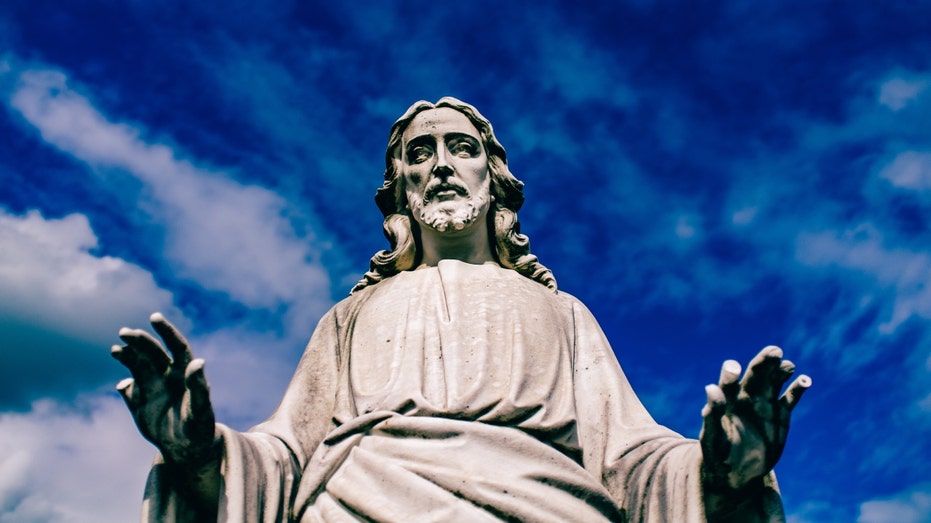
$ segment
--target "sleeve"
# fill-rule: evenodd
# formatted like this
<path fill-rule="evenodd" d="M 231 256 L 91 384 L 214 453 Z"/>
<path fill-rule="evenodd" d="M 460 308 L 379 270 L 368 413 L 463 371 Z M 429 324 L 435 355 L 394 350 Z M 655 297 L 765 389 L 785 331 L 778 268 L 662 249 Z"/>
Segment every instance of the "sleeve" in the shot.
<path fill-rule="evenodd" d="M 334 308 L 321 319 L 307 347 L 289 386 L 276 412 L 266 421 L 244 433 L 237 432 L 221 424 L 216 424 L 222 453 L 220 466 L 221 482 L 217 511 L 219 522 L 275 523 L 289 520 L 294 496 L 305 464 L 324 437 L 330 425 L 335 401 L 337 377 L 340 363 L 338 325 Z M 164 522 L 191 523 L 204 521 L 203 514 L 199 514 L 187 500 L 170 468 L 158 455 L 146 483 L 141 521 L 146 522 Z"/>
<path fill-rule="evenodd" d="M 572 310 L 575 331 L 574 390 L 584 465 L 607 489 L 630 523 L 692 523 L 719 522 L 772 523 L 785 521 L 781 502 L 772 473 L 747 489 L 731 507 L 711 518 L 706 515 L 706 494 L 702 488 L 701 474 L 702 452 L 698 441 L 685 438 L 655 422 L 634 393 L 599 325 L 584 305 L 573 299 Z"/>

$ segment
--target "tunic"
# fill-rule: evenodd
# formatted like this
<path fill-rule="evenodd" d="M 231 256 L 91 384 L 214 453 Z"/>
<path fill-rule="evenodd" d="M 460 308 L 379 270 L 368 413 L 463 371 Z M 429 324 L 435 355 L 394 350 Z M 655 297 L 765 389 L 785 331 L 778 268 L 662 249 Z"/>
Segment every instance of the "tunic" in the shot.
<path fill-rule="evenodd" d="M 401 273 L 342 300 L 320 320 L 281 404 L 269 420 L 242 434 L 218 424 L 223 446 L 220 522 L 481 521 L 597 522 L 604 521 L 700 523 L 705 521 L 700 476 L 701 446 L 655 423 L 634 394 L 597 322 L 580 301 L 565 293 L 555 293 L 514 271 L 492 264 L 474 265 L 446 259 L 437 266 Z M 148 480 L 142 521 L 197 521 L 158 460 Z M 772 486 L 759 499 L 749 500 L 745 521 L 782 521 L 781 506 Z"/>

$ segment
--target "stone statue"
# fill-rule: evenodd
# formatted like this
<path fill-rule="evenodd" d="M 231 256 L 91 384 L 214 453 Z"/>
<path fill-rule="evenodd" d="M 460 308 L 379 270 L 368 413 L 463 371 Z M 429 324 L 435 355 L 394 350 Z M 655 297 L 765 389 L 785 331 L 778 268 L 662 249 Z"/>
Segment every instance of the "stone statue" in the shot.
<path fill-rule="evenodd" d="M 376 254 L 364 279 L 321 319 L 280 405 L 270 419 L 242 434 L 215 422 L 201 359 L 195 359 L 184 337 L 160 314 L 152 314 L 151 323 L 166 347 L 142 330 L 122 329 L 112 353 L 133 375 L 117 385 L 143 435 L 160 450 L 145 491 L 142 521 L 306 522 L 385 521 L 773 522 L 785 520 L 772 469 L 783 451 L 791 411 L 811 381 L 803 375 L 779 395 L 795 368 L 776 347 L 767 347 L 754 358 L 742 378 L 738 362 L 725 361 L 717 385 L 708 385 L 700 440 L 689 440 L 655 423 L 634 394 L 598 324 L 582 303 L 557 289 L 553 274 L 530 253 L 528 238 L 520 234 L 516 213 L 523 202 L 522 184 L 509 171 L 504 150 L 488 122 L 474 107 L 449 97 L 435 103 L 417 102 L 393 125 L 388 143 L 384 184 L 376 196 L 391 249 Z"/>

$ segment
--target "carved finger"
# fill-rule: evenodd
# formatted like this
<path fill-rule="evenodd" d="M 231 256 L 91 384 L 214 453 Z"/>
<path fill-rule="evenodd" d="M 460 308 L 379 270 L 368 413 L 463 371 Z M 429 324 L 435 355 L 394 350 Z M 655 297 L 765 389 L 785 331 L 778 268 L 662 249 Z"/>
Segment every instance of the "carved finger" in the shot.
<path fill-rule="evenodd" d="M 720 387 L 714 384 L 710 384 L 705 387 L 707 398 L 707 402 L 702 411 L 703 418 L 720 418 L 726 410 L 726 399 L 724 394 Z"/>
<path fill-rule="evenodd" d="M 128 369 L 135 380 L 141 383 L 147 383 L 156 375 L 150 361 L 140 358 L 137 350 L 129 346 L 112 345 L 111 348 L 111 355 Z"/>
<path fill-rule="evenodd" d="M 138 329 L 130 329 L 125 327 L 120 329 L 119 336 L 127 345 L 126 350 L 130 350 L 134 352 L 138 359 L 148 361 L 155 373 L 160 374 L 164 373 L 170 363 L 170 359 L 163 349 L 160 343 L 153 337 L 145 331 Z"/>
<path fill-rule="evenodd" d="M 173 357 L 173 366 L 182 371 L 187 368 L 193 357 L 188 343 L 184 336 L 158 311 L 150 316 L 150 321 L 154 329 L 162 339 Z"/>
<path fill-rule="evenodd" d="M 778 391 L 788 380 L 795 372 L 796 368 L 794 363 L 788 360 L 783 360 L 780 364 L 773 372 L 772 380 L 774 389 Z"/>
<path fill-rule="evenodd" d="M 806 375 L 801 375 L 794 380 L 780 399 L 781 403 L 786 406 L 790 412 L 797 404 L 804 392 L 812 385 L 812 381 L 810 377 Z"/>
<path fill-rule="evenodd" d="M 741 370 L 741 364 L 735 360 L 726 360 L 723 364 L 721 370 L 718 385 L 727 401 L 731 401 L 735 400 L 740 389 L 740 385 L 739 381 Z"/>
<path fill-rule="evenodd" d="M 110 350 L 111 356 L 125 366 L 131 371 L 133 370 L 133 365 L 135 362 L 131 357 L 131 353 L 127 353 L 125 350 L 127 347 L 119 345 L 112 345 Z"/>
<path fill-rule="evenodd" d="M 139 403 L 139 393 L 132 378 L 126 378 L 117 383 L 116 388 L 129 408 L 131 412 L 135 412 Z"/>
<path fill-rule="evenodd" d="M 199 358 L 191 361 L 185 372 L 185 383 L 187 390 L 184 400 L 187 404 L 186 406 L 190 415 L 189 419 L 193 422 L 195 426 L 206 430 L 208 426 L 212 435 L 214 423 L 214 415 L 209 395 L 209 387 L 203 370 L 204 360 Z M 183 406 L 182 413 L 185 410 Z"/>
<path fill-rule="evenodd" d="M 741 390 L 749 396 L 768 396 L 772 395 L 775 400 L 774 395 L 780 387 L 773 387 L 772 372 L 780 366 L 783 353 L 779 347 L 773 346 L 769 346 L 761 350 L 753 359 L 748 366 L 747 371 L 741 382 Z"/>
<path fill-rule="evenodd" d="M 705 470 L 719 481 L 726 473 L 722 467 L 728 453 L 728 442 L 722 424 L 722 420 L 726 410 L 726 399 L 723 391 L 716 385 L 710 384 L 705 387 L 707 402 L 702 410 L 703 424 L 699 439 L 703 454 Z"/>

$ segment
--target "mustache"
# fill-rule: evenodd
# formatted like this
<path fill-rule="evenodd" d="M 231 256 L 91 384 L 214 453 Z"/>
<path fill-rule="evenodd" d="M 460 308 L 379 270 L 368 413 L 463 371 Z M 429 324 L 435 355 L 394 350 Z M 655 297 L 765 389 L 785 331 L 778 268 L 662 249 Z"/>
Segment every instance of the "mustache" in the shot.
<path fill-rule="evenodd" d="M 453 178 L 447 178 L 446 180 L 436 179 L 430 182 L 424 192 L 424 199 L 425 201 L 433 199 L 439 192 L 448 191 L 454 191 L 459 195 L 465 197 L 469 197 L 469 191 L 467 187 Z"/>

